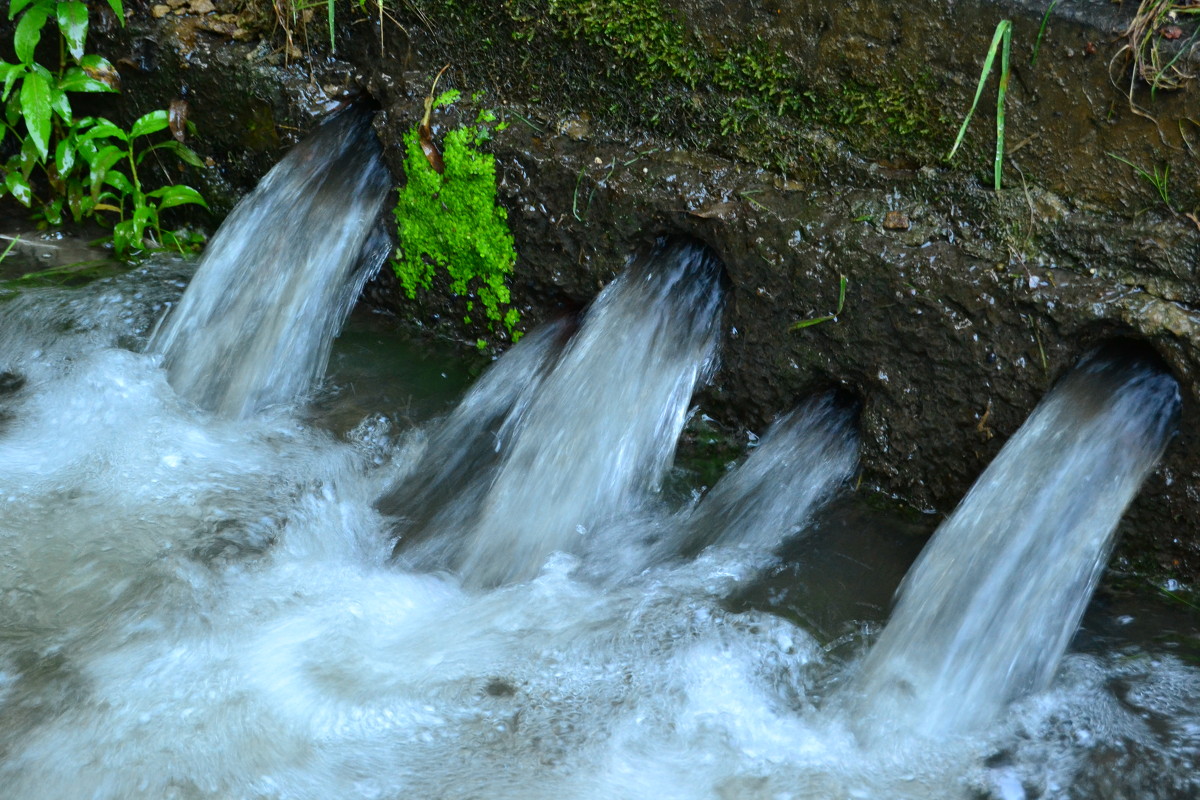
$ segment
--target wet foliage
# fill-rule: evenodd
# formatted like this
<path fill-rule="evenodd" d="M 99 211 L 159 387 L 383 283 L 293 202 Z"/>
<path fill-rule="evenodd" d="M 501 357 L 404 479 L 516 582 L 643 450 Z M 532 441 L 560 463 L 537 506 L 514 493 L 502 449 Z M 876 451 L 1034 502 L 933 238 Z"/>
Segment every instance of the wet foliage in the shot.
<path fill-rule="evenodd" d="M 169 151 L 186 163 L 199 167 L 199 158 L 176 138 L 151 144 L 144 139 L 169 127 L 167 110 L 142 115 L 127 130 L 100 116 L 75 116 L 71 101 L 72 94 L 119 93 L 121 80 L 113 64 L 101 56 L 85 52 L 90 12 L 85 4 L 74 0 L 15 0 L 9 5 L 9 17 L 17 20 L 12 36 L 16 63 L 0 62 L 5 112 L 0 137 L 15 140 L 15 152 L 7 158 L 1 196 L 7 194 L 35 212 L 35 217 L 52 226 L 61 225 L 68 216 L 77 223 L 90 218 L 112 227 L 110 237 L 115 253 L 123 257 L 141 249 L 167 246 L 182 250 L 193 243 L 187 233 L 162 228 L 159 212 L 180 205 L 205 205 L 201 194 L 187 185 L 174 184 L 147 191 L 138 170 L 151 152 L 158 158 Z M 58 41 L 58 65 L 52 69 L 39 61 L 38 50 L 47 27 Z M 120 18 L 124 11 L 120 0 L 108 0 L 113 12 Z"/>
<path fill-rule="evenodd" d="M 516 261 L 512 235 L 507 224 L 507 210 L 497 204 L 495 158 L 479 148 L 490 138 L 496 115 L 483 110 L 474 124 L 457 127 L 446 134 L 442 154 L 433 146 L 428 118 L 404 135 L 405 179 L 394 210 L 399 244 L 392 266 L 410 300 L 421 289 L 429 289 L 438 270 L 449 277 L 449 288 L 455 295 L 477 298 L 489 331 L 500 325 L 515 341 L 521 334 L 515 329 L 521 317 L 517 308 L 507 307 L 511 298 L 507 281 Z M 454 90 L 427 104 L 427 110 L 454 102 L 459 94 Z M 466 301 L 468 314 L 475 309 L 475 300 Z M 469 315 L 463 322 L 472 324 Z"/>

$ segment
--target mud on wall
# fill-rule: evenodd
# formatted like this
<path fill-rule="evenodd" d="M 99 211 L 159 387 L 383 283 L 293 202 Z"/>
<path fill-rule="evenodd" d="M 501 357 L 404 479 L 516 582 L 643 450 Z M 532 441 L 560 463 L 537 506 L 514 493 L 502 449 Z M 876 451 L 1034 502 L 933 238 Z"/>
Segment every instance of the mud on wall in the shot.
<path fill-rule="evenodd" d="M 151 22 L 136 16 L 122 46 L 150 48 L 154 65 L 126 64 L 128 92 L 158 105 L 186 90 L 201 137 L 193 144 L 215 162 L 205 179 L 213 190 L 244 191 L 313 120 L 326 99 L 365 89 L 382 107 L 378 129 L 399 177 L 401 134 L 416 123 L 433 75 L 448 62 L 447 81 L 511 123 L 493 142 L 519 255 L 513 295 L 529 323 L 584 304 L 617 272 L 630 248 L 661 231 L 685 231 L 706 240 L 723 256 L 733 285 L 722 371 L 702 400 L 705 410 L 732 427 L 758 428 L 812 389 L 839 384 L 863 397 L 863 482 L 923 508 L 948 511 L 1055 379 L 1093 343 L 1116 335 L 1145 339 L 1166 357 L 1185 386 L 1184 430 L 1129 517 L 1120 558 L 1194 582 L 1200 575 L 1200 326 L 1200 281 L 1195 280 L 1200 231 L 1184 214 L 1200 208 L 1195 87 L 1154 94 L 1129 77 L 1119 33 L 1135 9 L 1096 0 L 1059 3 L 1049 19 L 1035 66 L 1028 64 L 1046 5 L 987 2 L 866 3 L 614 0 L 489 3 L 468 0 L 412 0 L 379 21 L 352 5 L 341 6 L 337 58 L 315 45 L 309 60 L 270 67 L 270 49 L 232 42 L 181 17 Z M 990 189 L 994 88 L 985 92 L 964 152 L 949 166 L 941 160 L 969 102 L 997 21 L 1014 20 L 1004 190 Z M 370 299 L 459 334 L 460 300 L 434 294 L 412 305 L 386 279 L 371 286 Z M 1109 154 L 1149 169 L 1170 167 L 1171 207 L 1138 172 Z M 834 312 L 842 275 L 848 288 L 839 319 L 793 332 L 792 322 Z M 435 118 L 436 131 L 474 118 L 477 108 L 464 101 Z M 624 10 L 611 26 L 596 25 L 606 9 Z"/>

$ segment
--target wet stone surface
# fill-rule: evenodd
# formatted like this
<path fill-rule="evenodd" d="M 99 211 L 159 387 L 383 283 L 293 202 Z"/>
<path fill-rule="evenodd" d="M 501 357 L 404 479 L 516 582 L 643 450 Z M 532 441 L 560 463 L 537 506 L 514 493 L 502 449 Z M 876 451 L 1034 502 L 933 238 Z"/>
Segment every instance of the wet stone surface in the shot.
<path fill-rule="evenodd" d="M 512 292 L 527 326 L 581 308 L 618 272 L 630 251 L 662 232 L 685 232 L 712 244 L 725 262 L 734 297 L 726 313 L 722 367 L 700 406 L 732 431 L 762 428 L 812 390 L 838 385 L 863 398 L 863 487 L 874 487 L 925 510 L 948 511 L 1061 373 L 1095 343 L 1115 336 L 1146 340 L 1168 361 L 1184 388 L 1183 432 L 1127 517 L 1117 563 L 1193 581 L 1200 577 L 1200 338 L 1200 228 L 1184 214 L 1200 207 L 1197 132 L 1188 122 L 1198 89 L 1154 93 L 1124 77 L 1120 33 L 1134 9 L 1103 2 L 1063 4 L 1051 16 L 1034 66 L 1029 65 L 1045 4 L 916 2 L 881 10 L 877 4 L 675 2 L 660 4 L 687 39 L 712 57 L 755 50 L 763 41 L 786 68 L 778 84 L 806 99 L 790 111 L 733 119 L 738 87 L 709 91 L 670 81 L 641 86 L 636 58 L 471 4 L 430 0 L 397 10 L 400 26 L 347 16 L 335 60 L 315 45 L 308 59 L 276 65 L 269 46 L 231 41 L 171 14 L 156 22 L 136 16 L 112 44 L 130 55 L 121 65 L 127 94 L 149 109 L 186 95 L 199 134 L 190 144 L 214 163 L 200 178 L 218 210 L 225 209 L 343 92 L 367 92 L 382 108 L 376 125 L 394 176 L 401 180 L 402 135 L 419 121 L 433 74 L 452 61 L 443 86 L 488 93 L 475 104 L 465 100 L 434 115 L 434 138 L 490 107 L 510 124 L 491 143 L 519 255 Z M 997 20 L 1014 20 L 1004 190 L 991 190 L 995 77 L 984 94 L 963 151 L 951 166 L 941 162 L 972 95 Z M 434 330 L 471 342 L 487 331 L 461 326 L 465 301 L 436 288 L 410 302 L 386 274 L 369 286 L 365 301 L 415 319 Z M 1144 178 L 1110 153 L 1147 169 L 1170 166 L 1172 205 L 1167 207 Z M 846 300 L 837 318 L 795 330 L 797 321 L 835 315 L 843 276 Z M 654 119 L 648 95 L 669 99 L 673 115 Z M 896 120 L 897 110 L 920 107 L 920 118 Z M 748 128 L 721 131 L 720 114 Z"/>

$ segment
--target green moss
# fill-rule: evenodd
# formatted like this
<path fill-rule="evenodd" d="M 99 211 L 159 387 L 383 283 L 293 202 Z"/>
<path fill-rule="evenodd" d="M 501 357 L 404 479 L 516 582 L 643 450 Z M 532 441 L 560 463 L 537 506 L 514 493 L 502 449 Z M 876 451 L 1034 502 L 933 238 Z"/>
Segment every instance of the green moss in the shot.
<path fill-rule="evenodd" d="M 470 80 L 491 85 L 531 103 L 545 103 L 557 109 L 584 107 L 607 126 L 632 131 L 649 129 L 676 139 L 684 146 L 704 148 L 792 175 L 813 169 L 812 131 L 831 132 L 866 157 L 906 157 L 933 162 L 944 150 L 948 133 L 929 88 L 900 74 L 881 82 L 878 76 L 829 87 L 806 84 L 802 65 L 786 50 L 761 35 L 716 35 L 689 28 L 686 17 L 666 0 L 516 0 L 501 4 L 469 0 L 412 0 L 443 41 L 447 55 Z M 520 41 L 523 57 L 513 58 L 511 41 Z"/>
<path fill-rule="evenodd" d="M 892 81 L 881 85 L 870 85 L 851 82 L 842 86 L 823 103 L 825 123 L 844 131 L 846 139 L 859 151 L 918 148 L 924 143 L 941 141 L 949 136 L 951 120 L 942 113 L 933 99 L 935 93 L 927 77 L 910 84 L 898 75 Z"/>
<path fill-rule="evenodd" d="M 655 0 L 550 0 L 544 4 L 520 4 L 534 11 L 542 10 L 541 19 L 548 23 L 560 37 L 580 42 L 606 51 L 619 63 L 630 64 L 639 85 L 648 86 L 665 79 L 676 80 L 689 87 L 695 87 L 704 77 L 704 64 L 687 40 L 685 31 L 671 11 Z M 538 20 L 531 13 L 525 20 Z"/>
<path fill-rule="evenodd" d="M 477 149 L 491 135 L 486 124 L 496 118 L 489 111 L 480 114 L 480 125 L 463 126 L 447 133 L 443 145 L 444 174 L 434 170 L 424 153 L 415 127 L 404 136 L 406 182 L 400 191 L 394 212 L 400 245 L 391 265 L 409 297 L 414 299 L 418 290 L 429 288 L 438 269 L 448 277 L 450 291 L 468 299 L 467 312 L 473 311 L 477 300 L 491 332 L 500 324 L 515 341 L 521 334 L 516 328 L 521 316 L 516 308 L 507 308 L 511 294 L 507 282 L 515 264 L 516 255 L 505 209 L 498 205 L 494 156 Z M 454 99 L 445 95 L 440 100 L 444 102 Z M 473 323 L 469 315 L 463 321 Z"/>

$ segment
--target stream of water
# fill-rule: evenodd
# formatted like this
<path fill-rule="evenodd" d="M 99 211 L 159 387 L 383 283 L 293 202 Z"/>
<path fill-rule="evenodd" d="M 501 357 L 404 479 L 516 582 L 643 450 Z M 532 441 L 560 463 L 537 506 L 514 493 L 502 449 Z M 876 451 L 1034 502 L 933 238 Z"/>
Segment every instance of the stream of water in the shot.
<path fill-rule="evenodd" d="M 215 358 L 233 369 L 191 369 L 212 356 L 151 334 L 168 308 L 174 326 L 192 325 L 187 299 L 222 262 L 210 253 L 201 267 L 165 258 L 79 288 L 0 289 L 0 797 L 23 798 L 911 798 L 915 799 L 1190 798 L 1200 794 L 1200 670 L 1194 652 L 1125 635 L 1152 612 L 1096 604 L 1070 644 L 1103 567 L 1120 514 L 1169 439 L 1179 411 L 1176 383 L 1149 358 L 1119 350 L 1089 356 L 1045 400 L 925 548 L 888 623 L 888 598 L 923 540 L 847 499 L 857 453 L 853 403 L 832 395 L 803 401 L 706 491 L 672 463 L 694 388 L 718 366 L 722 268 L 701 244 L 668 240 L 639 255 L 582 316 L 534 332 L 488 368 L 415 350 L 379 318 L 360 316 L 333 346 L 329 377 L 315 386 L 334 334 L 316 336 L 296 356 L 306 378 L 282 388 L 258 366 L 288 358 L 269 348 L 234 348 Z M 371 267 L 373 214 L 337 199 L 323 210 L 336 217 L 345 281 Z M 268 317 L 287 304 L 265 301 L 222 313 Z M 241 269 L 281 270 L 277 245 L 265 266 L 240 250 Z M 340 327 L 349 302 L 333 291 L 328 326 Z M 358 124 L 325 130 L 337 140 L 360 135 Z"/>

